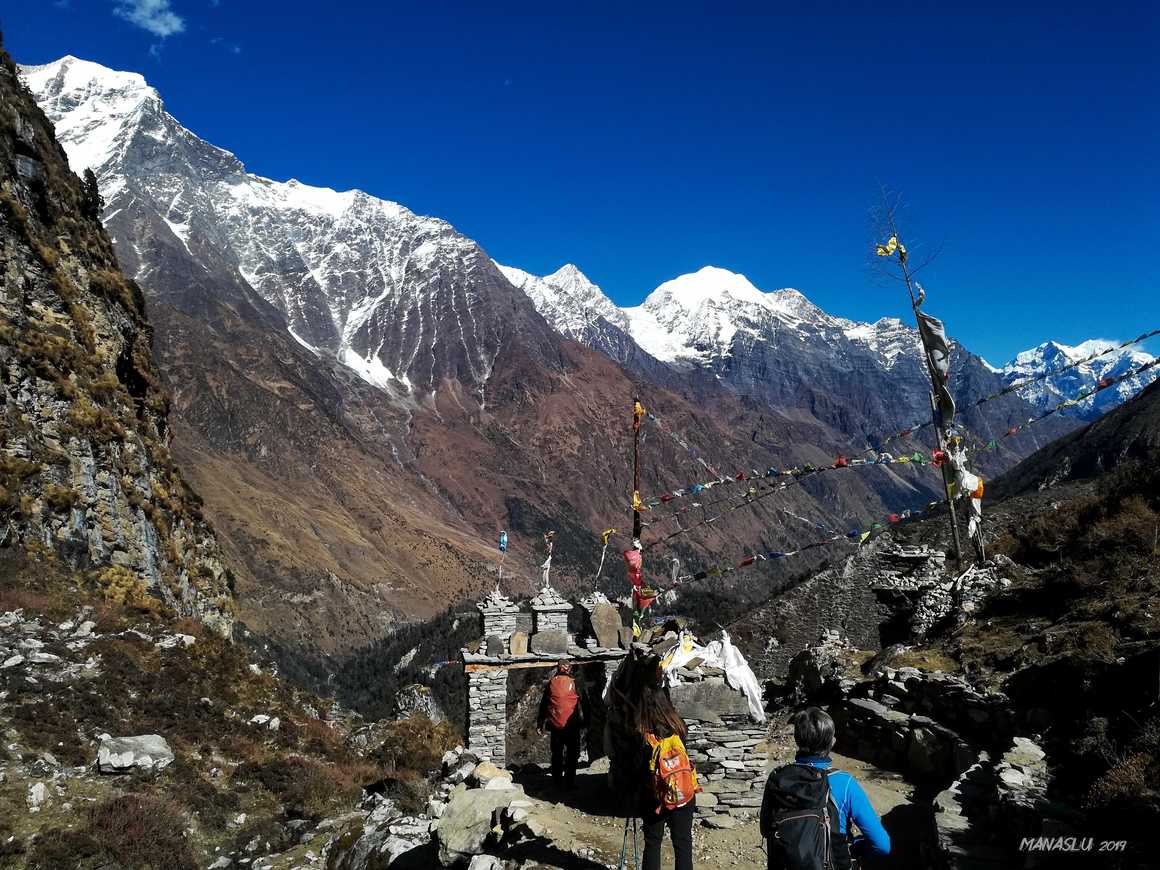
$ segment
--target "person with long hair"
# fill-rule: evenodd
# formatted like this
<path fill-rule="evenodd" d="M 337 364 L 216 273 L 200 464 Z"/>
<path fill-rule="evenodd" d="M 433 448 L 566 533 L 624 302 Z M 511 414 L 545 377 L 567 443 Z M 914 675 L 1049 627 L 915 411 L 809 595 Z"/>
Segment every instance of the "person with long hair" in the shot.
<path fill-rule="evenodd" d="M 695 789 L 680 806 L 669 806 L 676 801 L 664 799 L 653 786 L 657 778 L 656 766 L 661 742 L 673 737 L 680 738 L 680 751 L 689 767 L 689 777 L 695 785 L 695 775 L 683 745 L 687 732 L 687 727 L 672 702 L 658 675 L 658 682 L 645 688 L 635 712 L 635 723 L 641 746 L 641 778 L 648 786 L 642 790 L 639 812 L 642 818 L 645 843 L 642 870 L 660 870 L 664 831 L 667 825 L 675 856 L 675 870 L 693 870 L 692 831 L 696 804 Z"/>

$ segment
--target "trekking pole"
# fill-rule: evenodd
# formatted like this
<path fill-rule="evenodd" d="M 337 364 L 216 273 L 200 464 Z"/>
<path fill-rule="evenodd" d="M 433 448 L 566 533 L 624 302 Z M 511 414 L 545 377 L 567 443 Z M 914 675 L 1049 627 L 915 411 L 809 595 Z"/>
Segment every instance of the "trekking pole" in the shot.
<path fill-rule="evenodd" d="M 617 865 L 617 870 L 626 870 L 627 866 L 626 861 L 627 844 L 630 819 L 626 816 L 621 850 Z M 635 839 L 634 841 L 634 851 L 635 849 Z"/>

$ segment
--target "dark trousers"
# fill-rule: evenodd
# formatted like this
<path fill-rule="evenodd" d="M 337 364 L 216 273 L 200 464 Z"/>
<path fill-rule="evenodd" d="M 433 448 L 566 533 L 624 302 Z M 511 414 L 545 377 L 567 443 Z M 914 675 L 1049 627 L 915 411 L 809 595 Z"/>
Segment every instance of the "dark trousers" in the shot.
<path fill-rule="evenodd" d="M 675 870 L 693 870 L 693 856 L 692 831 L 695 813 L 695 799 L 675 810 L 663 810 L 658 814 L 645 815 L 643 819 L 643 830 L 645 843 L 642 870 L 661 870 L 661 852 L 664 830 L 667 824 L 675 855 Z"/>
<path fill-rule="evenodd" d="M 551 731 L 551 769 L 553 780 L 558 784 L 562 779 L 567 786 L 574 782 L 581 748 L 581 728 L 578 716 L 573 715 L 563 729 Z"/>

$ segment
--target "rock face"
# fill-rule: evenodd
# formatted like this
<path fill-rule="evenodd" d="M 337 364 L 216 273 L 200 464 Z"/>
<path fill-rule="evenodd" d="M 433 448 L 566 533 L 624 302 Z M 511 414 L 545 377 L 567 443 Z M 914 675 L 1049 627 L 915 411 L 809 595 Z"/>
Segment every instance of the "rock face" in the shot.
<path fill-rule="evenodd" d="M 986 751 L 947 788 L 938 794 L 934 801 L 933 842 L 926 863 L 936 870 L 983 870 L 1036 865 L 1025 863 L 1027 841 L 1083 836 L 1082 824 L 1075 812 L 1046 798 L 1050 779 L 1045 752 L 1029 738 L 1017 737 L 996 763 Z"/>
<path fill-rule="evenodd" d="M 97 765 L 98 772 L 106 774 L 127 773 L 132 771 L 157 772 L 167 768 L 174 760 L 174 753 L 164 738 L 159 735 L 144 735 L 140 736 L 115 738 L 107 736 L 101 740 L 98 750 Z"/>
<path fill-rule="evenodd" d="M 233 629 L 231 583 L 216 541 L 201 516 L 200 500 L 187 486 L 168 452 L 167 400 L 150 355 L 151 331 L 140 290 L 122 275 L 110 240 L 98 220 L 99 200 L 69 169 L 49 122 L 19 83 L 14 65 L 4 54 L 0 58 L 0 207 L 0 351 L 3 415 L 0 419 L 0 465 L 4 510 L 17 543 L 28 549 L 46 549 L 74 568 L 94 571 L 108 598 L 142 604 L 152 595 L 182 614 L 198 617 L 227 634 Z"/>
<path fill-rule="evenodd" d="M 446 866 L 468 863 L 473 856 L 481 854 L 494 826 L 493 817 L 495 810 L 509 806 L 521 793 L 514 788 L 500 790 L 478 789 L 464 791 L 454 795 L 435 826 L 435 836 L 438 843 L 440 863 Z"/>

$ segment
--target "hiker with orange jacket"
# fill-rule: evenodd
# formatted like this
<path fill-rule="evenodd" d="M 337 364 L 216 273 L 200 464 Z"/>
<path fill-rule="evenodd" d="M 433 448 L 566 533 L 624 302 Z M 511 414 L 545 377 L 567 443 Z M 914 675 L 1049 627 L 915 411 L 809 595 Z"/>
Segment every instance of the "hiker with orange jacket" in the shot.
<path fill-rule="evenodd" d="M 578 687 L 569 662 L 560 662 L 545 686 L 539 710 L 538 725 L 540 731 L 549 730 L 551 737 L 551 770 L 554 784 L 570 787 L 574 784 L 581 745 L 581 731 L 586 726 L 588 717 L 587 702 L 582 687 Z"/>

